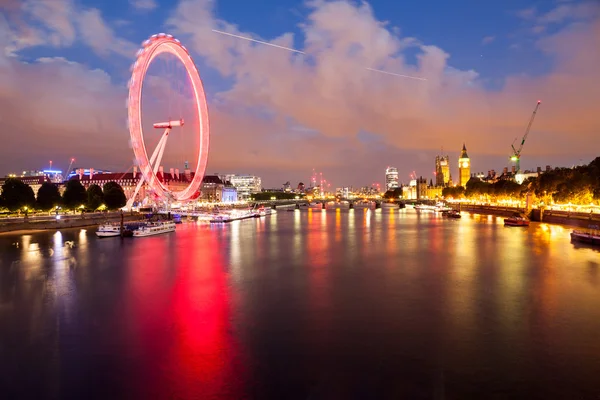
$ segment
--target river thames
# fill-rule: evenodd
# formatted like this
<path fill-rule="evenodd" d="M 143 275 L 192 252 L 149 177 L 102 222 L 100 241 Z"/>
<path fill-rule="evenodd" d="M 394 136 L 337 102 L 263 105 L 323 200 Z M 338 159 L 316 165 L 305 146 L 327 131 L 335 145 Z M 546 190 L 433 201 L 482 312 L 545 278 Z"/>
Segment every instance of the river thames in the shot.
<path fill-rule="evenodd" d="M 405 209 L 391 213 L 379 211 L 295 211 L 218 226 L 183 223 L 175 233 L 145 238 L 95 238 L 94 229 L 0 235 L 0 387 L 3 398 L 101 398 L 351 399 L 356 398 L 431 399 L 600 399 L 600 251 L 573 245 L 569 239 L 570 228 L 533 222 L 529 228 L 504 228 L 502 218 L 465 214 L 458 221 Z"/>

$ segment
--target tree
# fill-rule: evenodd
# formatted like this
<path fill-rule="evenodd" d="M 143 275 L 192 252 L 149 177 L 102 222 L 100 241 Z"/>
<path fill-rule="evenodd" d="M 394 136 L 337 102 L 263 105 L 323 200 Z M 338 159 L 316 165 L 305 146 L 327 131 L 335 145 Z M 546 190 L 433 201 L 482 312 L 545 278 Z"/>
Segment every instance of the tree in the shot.
<path fill-rule="evenodd" d="M 87 190 L 87 207 L 93 210 L 98 209 L 104 202 L 104 196 L 101 186 L 94 184 L 89 186 Z"/>
<path fill-rule="evenodd" d="M 114 182 L 108 182 L 103 186 L 104 198 L 104 203 L 108 209 L 112 210 L 121 208 L 126 205 L 127 199 L 122 188 L 118 183 Z"/>
<path fill-rule="evenodd" d="M 87 195 L 86 190 L 78 179 L 72 179 L 67 182 L 66 188 L 63 194 L 63 203 L 66 208 L 71 209 L 75 209 L 85 204 L 87 200 Z"/>
<path fill-rule="evenodd" d="M 402 187 L 398 187 L 391 190 L 386 191 L 383 196 L 386 199 L 399 199 L 401 196 L 402 198 L 403 192 Z"/>
<path fill-rule="evenodd" d="M 61 196 L 58 187 L 54 183 L 48 182 L 44 182 L 38 191 L 37 195 L 36 206 L 39 210 L 48 211 L 60 204 L 61 200 Z"/>
<path fill-rule="evenodd" d="M 461 186 L 456 186 L 454 187 L 447 187 L 442 190 L 442 196 L 446 198 L 451 198 L 456 199 L 464 197 L 465 192 L 465 188 Z"/>
<path fill-rule="evenodd" d="M 35 196 L 32 188 L 17 178 L 8 178 L 2 186 L 2 193 L 1 195 L 3 206 L 7 208 L 11 211 L 16 211 L 25 207 L 33 207 L 35 204 Z"/>
<path fill-rule="evenodd" d="M 271 200 L 273 196 L 274 197 L 278 200 L 290 199 L 294 199 L 297 195 L 293 193 L 283 192 L 259 192 L 261 193 L 256 193 L 252 195 L 252 199 L 256 201 L 262 201 Z"/>

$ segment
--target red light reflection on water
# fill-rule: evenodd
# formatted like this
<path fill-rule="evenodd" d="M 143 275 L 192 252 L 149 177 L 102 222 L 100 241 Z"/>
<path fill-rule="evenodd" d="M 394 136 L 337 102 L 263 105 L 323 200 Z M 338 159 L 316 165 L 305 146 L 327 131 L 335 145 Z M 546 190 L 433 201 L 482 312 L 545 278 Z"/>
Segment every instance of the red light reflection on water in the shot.
<path fill-rule="evenodd" d="M 240 362 L 236 362 L 240 352 L 231 327 L 230 296 L 223 259 L 216 236 L 184 229 L 177 231 L 177 238 L 150 238 L 136 250 L 143 254 L 131 268 L 129 311 L 134 335 L 129 339 L 139 351 L 141 373 L 140 380 L 135 386 L 149 398 L 196 398 L 231 397 L 242 391 L 243 371 Z"/>

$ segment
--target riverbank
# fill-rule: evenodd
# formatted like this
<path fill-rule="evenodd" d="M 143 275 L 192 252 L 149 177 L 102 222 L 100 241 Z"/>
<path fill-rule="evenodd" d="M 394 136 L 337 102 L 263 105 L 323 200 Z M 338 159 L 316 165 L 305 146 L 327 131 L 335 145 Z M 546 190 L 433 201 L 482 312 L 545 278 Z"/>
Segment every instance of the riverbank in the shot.
<path fill-rule="evenodd" d="M 461 204 L 456 204 L 452 206 L 458 210 L 472 213 L 490 215 L 495 215 L 508 217 L 518 213 L 523 213 L 529 216 L 532 221 L 586 228 L 590 225 L 600 225 L 600 214 L 596 213 L 582 213 L 565 211 L 547 210 L 535 209 L 527 211 L 525 209 L 513 207 L 505 207 L 478 205 Z"/>
<path fill-rule="evenodd" d="M 109 216 L 98 216 L 90 217 L 82 216 L 67 218 L 59 220 L 45 221 L 13 222 L 0 225 L 0 235 L 9 233 L 18 234 L 30 233 L 40 231 L 65 229 L 70 228 L 75 228 L 92 227 L 97 226 L 106 222 L 119 222 L 121 218 L 119 214 L 114 214 Z M 144 219 L 144 216 L 140 214 L 131 214 L 129 215 L 124 215 L 124 221 L 134 221 Z"/>

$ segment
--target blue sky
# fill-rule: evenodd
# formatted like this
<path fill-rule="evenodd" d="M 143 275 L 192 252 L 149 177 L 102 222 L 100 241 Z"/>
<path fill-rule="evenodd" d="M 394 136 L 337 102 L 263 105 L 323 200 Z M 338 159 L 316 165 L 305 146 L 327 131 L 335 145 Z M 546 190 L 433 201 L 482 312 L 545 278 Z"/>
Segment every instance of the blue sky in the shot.
<path fill-rule="evenodd" d="M 442 146 L 455 159 L 463 142 L 467 142 L 476 171 L 504 168 L 512 138 L 520 136 L 539 95 L 545 99 L 528 146 L 528 159 L 521 165 L 567 165 L 596 155 L 587 145 L 599 127 L 590 104 L 599 96 L 594 89 L 597 73 L 584 65 L 599 61 L 597 45 L 600 8 L 595 0 L 567 1 L 563 0 L 482 2 L 474 0 L 370 1 L 367 8 L 356 2 L 300 2 L 287 0 L 254 2 L 193 0 L 167 1 L 7 0 L 0 29 L 9 42 L 4 52 L 11 67 L 0 82 L 0 92 L 17 114 L 27 109 L 29 117 L 15 129 L 24 131 L 9 143 L 23 147 L 23 138 L 55 133 L 67 141 L 51 151 L 38 139 L 32 159 L 7 155 L 0 163 L 0 172 L 34 168 L 34 157 L 70 158 L 72 152 L 99 168 L 119 168 L 131 159 L 122 126 L 129 67 L 139 44 L 153 33 L 172 32 L 191 50 L 204 82 L 211 109 L 212 139 L 209 170 L 262 173 L 268 183 L 299 179 L 314 167 L 332 176 L 334 183 L 358 185 L 369 182 L 388 165 L 398 165 L 400 170 L 429 176 L 433 158 Z M 278 43 L 305 51 L 306 34 L 335 38 L 317 55 L 294 61 L 290 53 L 213 33 L 211 28 Z M 428 84 L 417 85 L 414 81 L 356 70 L 364 62 L 375 68 L 393 68 L 390 72 L 427 76 Z M 57 93 L 49 106 L 14 100 L 21 92 L 37 92 L 36 97 Z M 77 148 L 75 138 L 83 132 L 99 144 L 87 152 Z M 344 183 L 348 156 L 361 161 L 363 168 Z M 41 79 L 27 90 L 17 90 L 9 83 Z M 36 115 L 51 115 L 30 127 L 32 108 L 39 108 Z M 411 37 L 415 43 L 399 51 L 386 51 Z M 357 55 L 345 55 L 347 42 L 364 50 Z M 73 118 L 72 103 L 80 94 L 82 99 L 78 116 Z M 63 82 L 52 78 L 62 69 L 71 78 Z M 68 102 L 64 100 L 57 90 L 72 94 Z M 82 120 L 93 115 L 94 127 Z M 292 32 L 293 42 L 279 36 Z M 114 142 L 99 139 L 105 135 L 114 138 Z M 382 48 L 374 48 L 380 38 Z"/>

